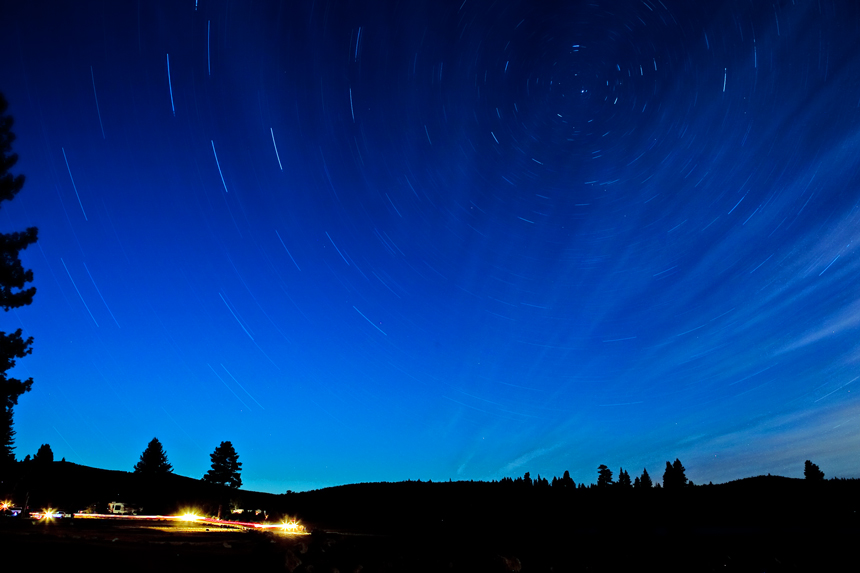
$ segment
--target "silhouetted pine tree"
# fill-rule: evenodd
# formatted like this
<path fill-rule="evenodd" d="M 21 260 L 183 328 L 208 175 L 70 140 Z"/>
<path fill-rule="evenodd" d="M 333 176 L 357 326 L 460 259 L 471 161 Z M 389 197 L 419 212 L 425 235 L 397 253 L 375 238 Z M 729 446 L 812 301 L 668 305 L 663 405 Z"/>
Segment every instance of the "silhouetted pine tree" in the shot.
<path fill-rule="evenodd" d="M 141 455 L 139 461 L 134 467 L 134 473 L 149 475 L 163 475 L 173 472 L 172 465 L 168 463 L 168 459 L 161 443 L 157 438 L 153 438 Z"/>
<path fill-rule="evenodd" d="M 606 465 L 602 464 L 598 468 L 598 479 L 597 483 L 598 487 L 604 487 L 609 486 L 613 484 L 612 472 Z"/>
<path fill-rule="evenodd" d="M 32 377 L 24 381 L 6 376 L 6 372 L 15 366 L 17 360 L 31 353 L 32 336 L 23 340 L 21 328 L 12 333 L 0 332 L 0 414 L 0 466 L 15 461 L 14 450 L 13 410 L 21 394 L 30 391 L 33 382 Z M 37 227 L 31 227 L 22 232 L 0 233 L 0 307 L 5 311 L 30 304 L 36 291 L 35 287 L 24 289 L 25 285 L 33 281 L 33 270 L 25 270 L 19 257 L 19 253 L 37 240 Z M 0 202 L 13 199 L 24 185 L 24 175 L 14 176 L 7 171 L 17 163 L 18 156 L 10 150 L 16 135 L 11 131 L 13 118 L 5 114 L 8 104 L 4 96 L 0 93 Z"/>
<path fill-rule="evenodd" d="M 53 462 L 54 456 L 51 448 L 49 444 L 42 444 L 35 455 L 33 461 L 40 463 L 49 463 Z"/>
<path fill-rule="evenodd" d="M 617 486 L 623 488 L 631 488 L 631 482 L 629 474 L 621 468 L 619 472 Z"/>
<path fill-rule="evenodd" d="M 574 481 L 570 476 L 569 471 L 565 470 L 563 476 L 560 480 L 560 484 L 563 489 L 575 489 L 576 485 Z"/>
<path fill-rule="evenodd" d="M 639 487 L 643 489 L 648 489 L 652 488 L 653 484 L 651 479 L 646 469 L 643 468 L 643 472 L 640 478 L 636 478 L 639 480 Z"/>
<path fill-rule="evenodd" d="M 804 476 L 806 480 L 814 482 L 823 481 L 824 479 L 824 474 L 817 465 L 813 463 L 809 460 L 806 460 L 804 466 Z"/>
<path fill-rule="evenodd" d="M 211 468 L 203 478 L 203 480 L 215 484 L 226 485 L 234 489 L 240 488 L 242 484 L 240 473 L 242 463 L 238 461 L 238 455 L 230 441 L 222 441 L 220 444 L 210 456 L 212 463 Z"/>
<path fill-rule="evenodd" d="M 687 479 L 685 475 L 685 469 L 677 457 L 674 463 L 666 462 L 666 469 L 663 476 L 663 487 L 666 489 L 675 490 L 682 489 L 687 483 Z"/>

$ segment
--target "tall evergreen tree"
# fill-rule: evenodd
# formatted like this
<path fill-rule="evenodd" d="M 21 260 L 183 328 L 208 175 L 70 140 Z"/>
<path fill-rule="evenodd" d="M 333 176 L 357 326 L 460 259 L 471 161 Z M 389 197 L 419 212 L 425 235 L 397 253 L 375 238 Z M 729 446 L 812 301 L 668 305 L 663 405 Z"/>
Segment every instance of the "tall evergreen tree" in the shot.
<path fill-rule="evenodd" d="M 15 366 L 17 360 L 31 353 L 32 336 L 24 340 L 21 328 L 10 334 L 0 330 L 0 410 L 0 465 L 14 461 L 13 407 L 17 405 L 19 396 L 30 390 L 33 382 L 32 377 L 24 381 L 7 376 L 6 372 Z M 37 228 L 31 227 L 22 232 L 0 233 L 0 306 L 5 311 L 30 304 L 36 291 L 35 287 L 23 288 L 33 280 L 32 270 L 25 270 L 19 257 L 20 251 L 37 241 Z M 13 118 L 5 114 L 8 104 L 4 96 L 0 93 L 0 202 L 13 199 L 24 185 L 24 175 L 13 176 L 9 171 L 17 162 L 18 156 L 11 151 L 15 136 L 12 130 Z"/>
<path fill-rule="evenodd" d="M 606 465 L 602 464 L 598 467 L 598 476 L 597 487 L 605 487 L 609 486 L 613 484 L 612 472 Z"/>
<path fill-rule="evenodd" d="M 685 474 L 685 469 L 677 457 L 673 464 L 673 470 L 675 477 L 677 487 L 682 488 L 688 485 L 688 481 Z"/>
<path fill-rule="evenodd" d="M 576 485 L 574 481 L 571 477 L 568 470 L 565 470 L 563 477 L 559 481 L 559 485 L 564 489 L 575 489 Z"/>
<path fill-rule="evenodd" d="M 142 453 L 139 461 L 134 467 L 134 473 L 149 475 L 161 475 L 173 473 L 172 466 L 168 461 L 167 456 L 160 441 L 154 437 Z"/>
<path fill-rule="evenodd" d="M 814 482 L 820 481 L 824 481 L 824 474 L 817 465 L 813 463 L 809 460 L 806 460 L 804 466 L 804 476 L 806 480 Z"/>
<path fill-rule="evenodd" d="M 665 489 L 676 490 L 684 488 L 687 484 L 687 479 L 685 475 L 685 469 L 677 457 L 674 463 L 666 462 L 666 468 L 663 477 L 663 486 Z"/>
<path fill-rule="evenodd" d="M 210 456 L 212 464 L 211 468 L 203 478 L 203 480 L 215 484 L 226 485 L 234 489 L 240 488 L 242 484 L 240 474 L 242 463 L 238 461 L 238 455 L 230 441 L 222 441 Z"/>
<path fill-rule="evenodd" d="M 623 488 L 631 488 L 631 482 L 630 478 L 629 473 L 621 468 L 619 472 L 617 486 Z"/>
<path fill-rule="evenodd" d="M 653 485 L 652 479 L 651 479 L 649 473 L 648 475 L 647 469 L 643 468 L 643 472 L 640 478 L 640 486 L 644 489 L 650 489 Z"/>

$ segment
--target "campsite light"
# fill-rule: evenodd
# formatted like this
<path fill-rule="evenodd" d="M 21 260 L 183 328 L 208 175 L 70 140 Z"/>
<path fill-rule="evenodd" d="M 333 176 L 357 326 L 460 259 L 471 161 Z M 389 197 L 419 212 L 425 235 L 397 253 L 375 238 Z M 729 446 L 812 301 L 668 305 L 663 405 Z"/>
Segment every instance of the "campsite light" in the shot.
<path fill-rule="evenodd" d="M 197 521 L 201 517 L 193 513 L 189 512 L 182 515 L 181 518 L 183 521 L 192 522 Z"/>
<path fill-rule="evenodd" d="M 293 532 L 298 531 L 301 526 L 297 523 L 296 519 L 291 521 L 285 521 L 281 523 L 280 528 L 285 532 Z"/>
<path fill-rule="evenodd" d="M 5 511 L 9 509 L 11 507 L 12 503 L 11 501 L 6 500 L 1 502 L 0 503 L 0 510 Z"/>

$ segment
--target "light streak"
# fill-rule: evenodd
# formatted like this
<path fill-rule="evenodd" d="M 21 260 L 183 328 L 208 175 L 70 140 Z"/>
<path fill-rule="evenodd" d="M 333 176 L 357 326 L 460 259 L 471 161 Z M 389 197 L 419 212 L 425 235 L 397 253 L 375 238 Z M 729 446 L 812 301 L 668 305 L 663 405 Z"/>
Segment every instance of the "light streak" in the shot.
<path fill-rule="evenodd" d="M 727 214 L 731 214 L 740 204 L 746 196 L 746 193 L 738 202 Z"/>
<path fill-rule="evenodd" d="M 219 295 L 231 313 L 252 341 L 254 341 L 254 339 L 249 332 L 242 323 L 237 316 L 230 306 L 224 298 L 219 291 Z"/>
<path fill-rule="evenodd" d="M 86 270 L 89 276 L 101 299 L 105 305 L 111 316 L 119 328 L 121 328 L 119 324 L 106 302 L 95 282 L 89 270 L 85 263 L 83 263 Z"/>
<path fill-rule="evenodd" d="M 169 85 L 170 97 L 171 101 L 171 105 L 174 117 L 175 117 L 175 109 L 173 96 L 172 89 L 172 84 L 170 74 L 169 58 L 169 54 L 167 54 L 167 70 Z"/>
<path fill-rule="evenodd" d="M 359 27 L 357 37 L 355 50 L 354 59 L 357 60 L 357 54 L 359 50 L 360 37 L 361 33 L 361 27 Z"/>
<path fill-rule="evenodd" d="M 207 363 L 207 364 L 216 376 L 227 388 L 243 405 L 246 409 L 250 411 L 251 409 L 227 384 L 214 369 L 211 365 Z"/>
<path fill-rule="evenodd" d="M 325 233 L 334 247 L 348 266 L 352 266 L 350 264 L 338 248 L 334 242 L 331 238 L 327 231 Z"/>
<path fill-rule="evenodd" d="M 826 272 L 839 257 L 839 255 L 837 255 L 818 276 L 820 277 L 822 275 Z"/>
<path fill-rule="evenodd" d="M 74 180 L 72 176 L 67 158 L 65 153 L 64 148 L 61 148 L 64 158 L 70 177 L 74 190 L 83 214 L 86 220 L 88 221 L 87 217 L 77 190 Z"/>
<path fill-rule="evenodd" d="M 222 367 L 228 374 L 245 393 L 250 397 L 261 409 L 265 409 L 239 382 L 226 368 L 222 363 L 221 365 Z"/>
<path fill-rule="evenodd" d="M 91 76 L 94 93 L 95 101 L 97 109 L 101 131 L 102 131 L 103 139 L 106 139 L 104 131 L 101 117 L 100 112 L 94 79 L 93 69 L 91 65 Z"/>
<path fill-rule="evenodd" d="M 220 163 L 217 157 L 217 153 L 214 144 L 214 140 L 210 140 L 218 169 L 222 182 L 223 187 L 224 185 L 225 192 L 229 193 L 223 175 L 222 171 L 220 167 Z"/>
<path fill-rule="evenodd" d="M 275 230 L 276 234 L 278 237 L 280 241 L 293 262 L 299 271 L 301 271 L 300 267 L 298 265 L 285 245 L 277 230 Z"/>
<path fill-rule="evenodd" d="M 358 309 L 354 306 L 353 307 L 354 309 L 373 326 L 382 333 L 382 334 L 387 336 L 387 334 L 369 319 Z"/>
<path fill-rule="evenodd" d="M 270 131 L 276 155 L 277 160 L 279 164 L 280 169 L 283 171 L 283 169 L 279 155 L 273 132 L 273 128 L 270 127 Z"/>
<path fill-rule="evenodd" d="M 178 515 L 131 515 L 84 513 L 80 512 L 72 514 L 75 519 L 122 520 L 130 520 L 168 522 L 187 522 L 245 529 L 279 529 L 285 533 L 297 535 L 308 535 L 304 526 L 296 520 L 286 520 L 280 523 L 267 523 L 234 521 L 201 516 L 191 512 Z M 31 516 L 40 518 L 45 514 L 42 512 L 32 512 Z"/>
<path fill-rule="evenodd" d="M 84 300 L 73 279 L 69 271 L 62 258 L 61 257 L 61 261 L 73 285 L 81 300 L 97 327 L 99 326 L 97 322 L 89 308 Z"/>

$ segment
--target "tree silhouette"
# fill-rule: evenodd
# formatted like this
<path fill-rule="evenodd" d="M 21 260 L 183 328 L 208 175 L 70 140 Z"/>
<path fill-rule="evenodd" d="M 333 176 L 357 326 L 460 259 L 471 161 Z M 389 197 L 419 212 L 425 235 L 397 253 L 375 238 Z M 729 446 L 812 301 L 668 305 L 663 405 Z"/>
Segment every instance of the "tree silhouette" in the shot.
<path fill-rule="evenodd" d="M 613 484 L 612 472 L 606 465 L 602 464 L 598 467 L 598 476 L 597 487 L 606 487 Z"/>
<path fill-rule="evenodd" d="M 806 480 L 813 482 L 824 481 L 824 474 L 817 465 L 811 462 L 810 460 L 806 460 L 804 466 L 804 476 Z"/>
<path fill-rule="evenodd" d="M 630 478 L 629 473 L 621 468 L 619 472 L 617 486 L 623 488 L 631 488 L 631 482 Z"/>
<path fill-rule="evenodd" d="M 31 353 L 32 337 L 22 339 L 22 329 L 12 333 L 0 332 L 0 401 L 2 405 L 0 412 L 0 465 L 14 461 L 13 409 L 20 395 L 30 390 L 33 382 L 32 377 L 24 381 L 6 376 L 6 372 L 15 366 L 17 360 Z M 0 233 L 0 306 L 5 311 L 30 304 L 36 291 L 35 287 L 24 289 L 25 285 L 33 280 L 33 271 L 24 269 L 18 253 L 37 240 L 37 228 L 31 227 L 22 232 Z M 13 176 L 9 171 L 17 162 L 18 156 L 10 151 L 16 135 L 12 132 L 13 118 L 4 114 L 9 104 L 4 96 L 0 93 L 0 202 L 13 199 L 24 185 L 24 175 Z"/>
<path fill-rule="evenodd" d="M 566 489 L 575 489 L 576 485 L 574 481 L 570 476 L 569 471 L 565 470 L 562 478 L 558 480 L 558 484 L 561 488 Z"/>
<path fill-rule="evenodd" d="M 643 489 L 650 489 L 653 485 L 652 481 L 647 471 L 647 469 L 643 468 L 643 472 L 641 477 L 637 478 L 639 483 L 639 487 Z"/>
<path fill-rule="evenodd" d="M 242 484 L 240 474 L 242 463 L 238 461 L 238 455 L 230 441 L 222 441 L 210 456 L 212 464 L 210 469 L 203 478 L 203 480 L 213 484 L 227 485 L 234 489 L 240 488 Z"/>
<path fill-rule="evenodd" d="M 134 467 L 134 473 L 149 475 L 163 475 L 173 472 L 172 466 L 168 461 L 167 456 L 160 441 L 156 438 L 153 438 L 141 455 L 139 461 Z"/>
<path fill-rule="evenodd" d="M 49 444 L 42 444 L 35 455 L 33 461 L 40 463 L 49 463 L 53 462 L 54 455 L 51 448 Z"/>
<path fill-rule="evenodd" d="M 685 475 L 685 469 L 677 457 L 674 463 L 666 462 L 666 469 L 663 476 L 663 488 L 673 490 L 682 489 L 687 483 L 687 479 Z"/>

